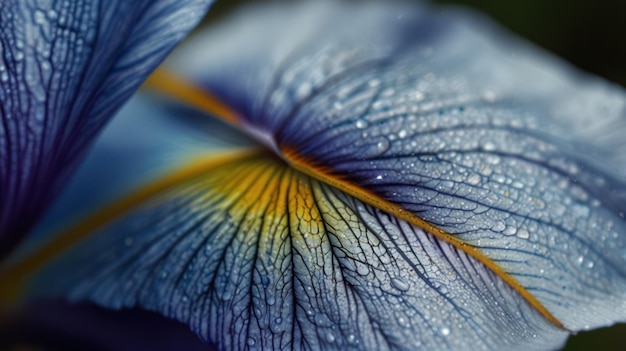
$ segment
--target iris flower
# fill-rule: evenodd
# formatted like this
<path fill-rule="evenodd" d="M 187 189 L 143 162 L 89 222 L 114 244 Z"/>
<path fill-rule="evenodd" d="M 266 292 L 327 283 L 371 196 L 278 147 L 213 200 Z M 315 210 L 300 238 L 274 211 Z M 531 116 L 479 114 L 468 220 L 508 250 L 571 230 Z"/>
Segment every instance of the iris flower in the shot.
<path fill-rule="evenodd" d="M 180 323 L 160 324 L 147 339 L 162 340 L 161 330 L 175 330 L 181 323 L 198 336 L 200 346 L 220 349 L 499 350 L 542 350 L 560 348 L 570 333 L 626 321 L 626 144 L 626 99 L 623 89 L 576 71 L 566 64 L 505 33 L 479 15 L 448 8 L 444 17 L 427 5 L 316 3 L 253 6 L 229 21 L 196 34 L 146 81 L 145 91 L 134 96 L 99 137 L 83 163 L 82 157 L 103 126 L 179 39 L 203 16 L 208 1 L 60 2 L 10 1 L 0 5 L 1 190 L 1 245 L 5 257 L 27 233 L 28 238 L 3 265 L 3 305 L 60 298 L 73 302 L 91 302 L 132 320 L 131 311 L 151 311 L 146 319 L 170 318 Z M 25 313 L 44 315 L 51 306 L 43 302 Z M 52 207 L 48 208 L 76 168 L 77 172 Z"/>

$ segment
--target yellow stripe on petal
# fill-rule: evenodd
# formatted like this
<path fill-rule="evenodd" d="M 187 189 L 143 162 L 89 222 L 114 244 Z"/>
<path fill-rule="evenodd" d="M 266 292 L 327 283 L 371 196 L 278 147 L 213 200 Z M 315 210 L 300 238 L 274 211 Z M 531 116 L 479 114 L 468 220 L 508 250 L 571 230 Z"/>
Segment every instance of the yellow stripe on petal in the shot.
<path fill-rule="evenodd" d="M 332 170 L 317 166 L 291 149 L 285 147 L 282 151 L 285 158 L 293 168 L 318 180 L 342 191 L 368 204 L 416 226 L 473 257 L 486 266 L 508 284 L 549 321 L 558 327 L 567 330 L 563 324 L 538 300 L 512 276 L 501 268 L 498 264 L 484 254 L 477 248 L 466 243 L 437 227 L 425 221 L 416 215 L 389 201 L 384 199 L 370 191 L 361 188 L 333 174 Z"/>
<path fill-rule="evenodd" d="M 119 201 L 90 217 L 26 260 L 2 273 L 11 282 L 21 281 L 58 254 L 98 229 L 159 194 L 185 182 L 205 176 L 207 196 L 221 196 L 226 200 L 218 206 L 229 206 L 226 213 L 242 228 L 243 241 L 246 235 L 255 237 L 260 251 L 272 250 L 274 244 L 287 239 L 287 233 L 291 233 L 290 239 L 296 249 L 301 245 L 307 245 L 307 239 L 301 236 L 322 234 L 324 223 L 310 186 L 310 177 L 335 188 L 361 201 L 409 223 L 464 252 L 484 265 L 512 288 L 547 320 L 560 328 L 567 330 L 553 314 L 512 276 L 477 248 L 464 242 L 414 214 L 366 189 L 362 188 L 335 174 L 332 170 L 303 157 L 295 150 L 283 148 L 280 152 L 287 164 L 268 152 L 257 151 L 238 153 L 221 158 L 202 161 L 188 169 L 177 172 Z M 150 88 L 180 100 L 220 118 L 233 125 L 243 126 L 236 113 L 211 95 L 186 81 L 161 70 L 156 72 L 146 84 Z M 19 290 L 10 293 L 16 296 Z"/>
<path fill-rule="evenodd" d="M 241 122 L 236 112 L 206 91 L 161 67 L 154 72 L 145 82 L 143 86 L 145 88 L 173 98 L 205 112 L 218 117 L 231 125 L 237 125 Z"/>
<path fill-rule="evenodd" d="M 0 285 L 11 287 L 10 289 L 1 289 L 0 298 L 0 307 L 19 298 L 22 283 L 45 264 L 89 236 L 94 232 L 155 197 L 171 189 L 203 176 L 212 170 L 223 167 L 229 164 L 236 164 L 245 160 L 257 158 L 265 152 L 257 149 L 235 152 L 191 161 L 189 165 L 169 174 L 149 185 L 118 200 L 96 212 L 68 230 L 57 236 L 50 242 L 45 243 L 42 247 L 29 255 L 24 259 L 15 264 L 0 270 Z"/>

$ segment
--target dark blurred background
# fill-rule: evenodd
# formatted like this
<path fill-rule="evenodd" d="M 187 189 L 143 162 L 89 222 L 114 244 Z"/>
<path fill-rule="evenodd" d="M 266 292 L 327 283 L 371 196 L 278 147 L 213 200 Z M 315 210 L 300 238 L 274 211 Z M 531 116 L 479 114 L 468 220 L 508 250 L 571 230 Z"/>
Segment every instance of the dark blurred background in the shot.
<path fill-rule="evenodd" d="M 435 3 L 461 4 L 477 9 L 493 18 L 503 26 L 572 63 L 583 70 L 596 74 L 626 87 L 626 47 L 625 43 L 626 27 L 626 1 L 620 0 L 484 0 L 436 0 Z"/>
<path fill-rule="evenodd" d="M 626 88 L 626 0 L 433 0 L 434 3 L 463 5 L 485 13 L 510 31 L 515 33 L 563 58 L 583 70 L 603 77 Z M 582 332 L 570 338 L 564 350 L 570 351 L 589 350 L 626 351 L 626 324 L 587 332 Z M 227 1 L 216 1 L 204 24 L 208 24 L 225 16 L 237 7 L 249 1 L 233 0 Z"/>

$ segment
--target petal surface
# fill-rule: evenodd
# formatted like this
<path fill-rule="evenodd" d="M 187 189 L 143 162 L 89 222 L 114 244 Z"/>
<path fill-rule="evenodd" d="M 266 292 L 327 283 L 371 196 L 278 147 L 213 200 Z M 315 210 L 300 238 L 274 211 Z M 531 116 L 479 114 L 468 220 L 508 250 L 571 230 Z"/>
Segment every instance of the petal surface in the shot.
<path fill-rule="evenodd" d="M 255 20 L 242 14 L 238 29 L 227 26 L 197 39 L 206 42 L 204 46 L 190 44 L 177 61 L 181 71 L 240 111 L 242 122 L 264 132 L 288 161 L 304 164 L 302 168 L 324 168 L 326 175 L 351 184 L 416 215 L 450 235 L 448 240 L 478 249 L 521 284 L 572 331 L 611 324 L 626 319 L 626 178 L 622 134 L 626 129 L 626 98 L 623 89 L 577 73 L 566 65 L 490 27 L 475 16 L 448 10 L 446 16 L 435 16 L 427 10 L 376 6 L 359 8 L 305 4 L 306 8 L 276 9 L 258 17 L 257 21 L 275 24 L 263 32 L 255 30 Z M 245 53 L 225 62 L 211 45 L 226 47 L 220 54 Z M 279 34 L 284 27 L 295 28 L 288 34 Z M 225 84 L 222 71 L 232 76 Z M 341 18 L 352 17 L 349 27 Z M 199 61 L 217 63 L 200 67 Z M 265 58 L 251 62 L 248 57 Z"/>
<path fill-rule="evenodd" d="M 50 268 L 52 273 L 43 273 L 31 290 L 49 295 L 52 289 L 75 300 L 90 300 L 113 309 L 139 307 L 158 312 L 187 324 L 204 340 L 222 350 L 255 349 L 344 349 L 409 350 L 419 348 L 434 350 L 465 349 L 546 349 L 560 345 L 568 334 L 549 322 L 496 275 L 471 257 L 420 229 L 359 201 L 296 171 L 268 154 L 257 154 L 228 161 L 194 179 L 171 188 L 100 232 L 96 237 L 72 251 Z M 66 272 L 61 278 L 56 272 Z"/>
<path fill-rule="evenodd" d="M 1 202 L 0 221 L 0 257 L 6 255 L 31 227 L 64 184 L 96 134 L 173 47 L 179 41 L 184 37 L 203 16 L 212 1 L 205 0 L 161 1 L 61 1 L 7 0 L 0 4 L 0 195 Z"/>
<path fill-rule="evenodd" d="M 223 349 L 346 349 L 553 349 L 561 346 L 568 333 L 558 325 L 577 331 L 626 320 L 626 232 L 623 218 L 625 183 L 624 143 L 618 136 L 624 129 L 624 91 L 578 74 L 561 63 L 491 29 L 474 16 L 452 11 L 441 17 L 423 8 L 340 5 L 315 3 L 246 12 L 236 21 L 198 37 L 171 64 L 235 110 L 236 119 L 225 118 L 276 151 L 219 158 L 207 154 L 207 168 L 175 183 L 83 230 L 99 234 L 65 256 L 31 281 L 30 292 L 44 295 L 51 292 L 94 301 L 111 308 L 142 307 L 185 322 L 206 341 Z"/>

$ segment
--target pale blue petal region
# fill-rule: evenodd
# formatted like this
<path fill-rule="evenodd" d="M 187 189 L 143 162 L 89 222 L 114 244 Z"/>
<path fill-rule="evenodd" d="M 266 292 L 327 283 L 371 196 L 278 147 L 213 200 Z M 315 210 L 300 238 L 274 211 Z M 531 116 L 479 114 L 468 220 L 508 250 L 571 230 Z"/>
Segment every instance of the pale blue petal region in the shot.
<path fill-rule="evenodd" d="M 626 126 L 626 96 L 623 89 L 573 71 L 569 66 L 481 22 L 477 17 L 449 9 L 443 17 L 427 10 L 373 5 L 363 8 L 339 5 L 304 5 L 262 14 L 255 21 L 273 23 L 276 28 L 293 28 L 289 31 L 255 30 L 254 19 L 243 14 L 238 31 L 226 26 L 219 32 L 195 39 L 208 43 L 200 50 L 191 46 L 180 54 L 195 52 L 195 58 L 179 59 L 180 70 L 200 81 L 205 87 L 236 107 L 249 123 L 273 136 L 278 148 L 294 150 L 316 164 L 332 168 L 338 175 L 399 205 L 479 249 L 512 275 L 569 329 L 580 330 L 626 321 L 626 164 L 623 137 Z M 247 53 L 224 62 L 222 57 L 239 51 Z M 216 53 L 212 46 L 228 42 L 223 53 Z M 223 64 L 199 66 L 217 59 Z M 250 62 L 251 57 L 265 59 Z M 228 81 L 221 72 L 228 72 Z"/>
<path fill-rule="evenodd" d="M 157 1 L 64 1 L 6 0 L 0 4 L 0 195 L 2 210 L 0 214 L 0 256 L 5 255 L 26 233 L 57 194 L 94 137 L 102 127 L 173 47 L 179 41 L 187 34 L 202 17 L 212 1 L 207 0 Z"/>
<path fill-rule="evenodd" d="M 455 350 L 541 350 L 559 348 L 568 334 L 548 321 L 498 277 L 473 258 L 411 225 L 307 177 L 299 175 L 276 161 L 255 159 L 207 172 L 206 176 L 178 187 L 128 214 L 73 250 L 38 276 L 30 291 L 48 296 L 54 291 L 73 300 L 89 300 L 113 309 L 138 307 L 158 312 L 187 324 L 204 340 L 222 350 L 256 349 L 261 350 Z"/>
<path fill-rule="evenodd" d="M 88 215 L 97 211 L 105 205 L 190 163 L 196 158 L 249 147 L 254 145 L 248 138 L 216 119 L 180 105 L 138 92 L 120 110 L 98 137 L 93 146 L 64 189 L 26 239 L 18 249 L 14 256 L 18 257 L 36 247 L 51 236 L 60 232 Z M 206 134 L 207 129 L 212 131 L 211 135 Z"/>

